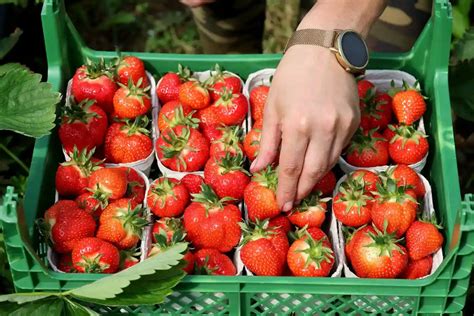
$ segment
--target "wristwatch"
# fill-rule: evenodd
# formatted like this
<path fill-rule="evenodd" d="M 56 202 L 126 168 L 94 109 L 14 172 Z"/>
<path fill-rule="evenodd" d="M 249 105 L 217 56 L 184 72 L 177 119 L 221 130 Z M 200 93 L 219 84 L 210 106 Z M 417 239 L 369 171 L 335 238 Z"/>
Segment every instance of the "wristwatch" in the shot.
<path fill-rule="evenodd" d="M 356 32 L 352 30 L 331 30 L 309 29 L 302 29 L 294 32 L 287 44 L 284 52 L 294 45 L 314 45 L 328 48 L 334 53 L 339 64 L 348 72 L 359 75 L 364 73 L 369 60 L 368 48 L 363 38 Z"/>

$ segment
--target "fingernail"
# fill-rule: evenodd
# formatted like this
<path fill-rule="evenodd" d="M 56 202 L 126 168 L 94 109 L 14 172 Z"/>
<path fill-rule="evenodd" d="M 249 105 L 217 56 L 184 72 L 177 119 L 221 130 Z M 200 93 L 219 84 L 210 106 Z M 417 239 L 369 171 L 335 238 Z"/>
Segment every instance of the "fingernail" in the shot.
<path fill-rule="evenodd" d="M 250 167 L 250 169 L 252 172 L 257 165 L 257 162 L 258 158 L 256 158 L 252 163 Z"/>
<path fill-rule="evenodd" d="M 282 210 L 284 211 L 282 212 L 289 212 L 293 207 L 293 202 L 286 202 L 284 205 Z"/>

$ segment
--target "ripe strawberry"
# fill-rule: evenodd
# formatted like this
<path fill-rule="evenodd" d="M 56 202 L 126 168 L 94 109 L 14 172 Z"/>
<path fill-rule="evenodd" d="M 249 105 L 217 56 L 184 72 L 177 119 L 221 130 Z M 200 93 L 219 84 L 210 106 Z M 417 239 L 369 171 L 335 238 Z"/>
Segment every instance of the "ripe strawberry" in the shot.
<path fill-rule="evenodd" d="M 359 167 L 371 167 L 380 166 L 388 164 L 389 159 L 388 150 L 388 142 L 379 133 L 374 130 L 366 131 L 362 131 L 359 129 L 352 138 L 347 154 L 346 159 L 349 164 Z"/>
<path fill-rule="evenodd" d="M 418 260 L 426 256 L 433 254 L 439 250 L 443 244 L 444 239 L 442 234 L 438 230 L 439 226 L 435 224 L 430 222 L 420 221 L 414 221 L 406 232 L 406 244 L 410 258 L 413 260 Z"/>
<path fill-rule="evenodd" d="M 224 88 L 219 97 L 212 105 L 215 109 L 217 118 L 219 122 L 225 125 L 240 125 L 246 117 L 248 109 L 248 102 L 246 98 L 243 94 L 239 93 L 233 93 Z"/>
<path fill-rule="evenodd" d="M 84 238 L 77 242 L 72 251 L 72 261 L 75 269 L 81 273 L 114 273 L 118 270 L 120 262 L 120 255 L 118 249 L 111 244 L 98 238 L 91 237 L 87 238 Z"/>
<path fill-rule="evenodd" d="M 376 191 L 377 189 L 377 184 L 382 182 L 381 181 L 381 180 L 377 174 L 371 171 L 367 170 L 357 170 L 353 172 L 352 172 L 348 175 L 348 179 L 354 183 L 363 186 L 364 193 L 369 196 L 372 196 L 372 192 Z"/>
<path fill-rule="evenodd" d="M 130 82 L 138 86 L 144 87 L 149 86 L 149 83 L 146 75 L 145 68 L 143 61 L 139 58 L 134 56 L 124 56 L 119 59 L 116 71 L 117 82 L 126 85 Z M 141 86 L 139 82 L 141 78 Z"/>
<path fill-rule="evenodd" d="M 258 221 L 248 224 L 241 223 L 243 234 L 243 239 L 240 245 L 241 249 L 240 256 L 242 261 L 251 272 L 258 276 L 282 276 L 286 263 L 286 257 L 289 247 L 288 239 L 282 230 L 269 226 L 268 219 L 262 222 Z"/>
<path fill-rule="evenodd" d="M 215 249 L 201 249 L 194 254 L 196 269 L 196 274 L 218 275 L 235 276 L 237 272 L 236 268 L 232 261 L 226 255 L 221 253 Z"/>
<path fill-rule="evenodd" d="M 357 81 L 358 90 L 358 94 L 360 99 L 365 99 L 367 96 L 367 94 L 370 90 L 375 88 L 375 87 L 371 81 L 364 79 Z"/>
<path fill-rule="evenodd" d="M 175 232 L 183 230 L 183 226 L 181 218 L 165 217 L 156 221 L 153 225 L 152 232 L 152 236 L 153 242 L 156 242 L 156 239 L 155 234 L 160 234 L 164 233 L 167 237 L 167 241 L 171 241 Z"/>
<path fill-rule="evenodd" d="M 342 223 L 347 226 L 355 227 L 359 227 L 368 223 L 371 221 L 371 203 L 369 202 L 372 197 L 364 192 L 364 185 L 350 179 L 348 179 L 340 186 L 336 195 L 333 201 L 333 211 L 336 218 Z"/>
<path fill-rule="evenodd" d="M 388 147 L 388 151 L 393 161 L 398 164 L 413 164 L 420 161 L 428 154 L 429 146 L 426 136 L 423 132 L 415 130 L 412 126 L 403 126 L 398 127 L 395 131 L 396 135 L 391 140 Z"/>
<path fill-rule="evenodd" d="M 59 260 L 57 266 L 58 269 L 66 273 L 71 273 L 76 272 L 73 266 L 72 261 L 71 254 L 69 253 L 65 254 L 61 254 L 59 257 Z"/>
<path fill-rule="evenodd" d="M 277 229 L 279 229 L 284 232 L 285 235 L 289 233 L 292 229 L 292 225 L 287 216 L 280 215 L 278 216 L 273 218 L 269 220 L 268 228 L 269 227 L 274 227 Z"/>
<path fill-rule="evenodd" d="M 201 191 L 201 186 L 204 182 L 204 178 L 199 175 L 195 174 L 186 174 L 180 181 L 181 183 L 185 185 L 188 190 L 189 193 L 192 194 L 200 193 Z"/>
<path fill-rule="evenodd" d="M 189 193 L 185 185 L 179 182 L 179 180 L 172 178 L 161 177 L 153 181 L 148 192 L 147 199 L 147 204 L 150 209 L 156 216 L 163 217 L 173 217 L 180 216 L 184 211 L 184 210 L 189 203 L 190 197 Z"/>
<path fill-rule="evenodd" d="M 356 275 L 362 278 L 395 278 L 401 274 L 406 267 L 408 262 L 408 256 L 406 250 L 402 245 L 398 244 L 393 234 L 383 232 L 371 227 L 369 229 L 353 237 L 353 244 L 350 256 L 352 265 Z"/>
<path fill-rule="evenodd" d="M 226 198 L 219 200 L 217 196 L 210 187 L 204 184 L 202 188 L 202 193 L 195 195 L 190 205 L 185 209 L 183 219 L 184 227 L 187 232 L 188 239 L 197 249 L 206 248 L 213 248 L 223 252 L 227 252 L 231 250 L 238 244 L 241 234 L 241 230 L 238 223 L 242 220 L 240 211 L 238 207 L 232 204 L 224 204 L 229 200 Z"/>
<path fill-rule="evenodd" d="M 153 143 L 146 128 L 150 122 L 146 116 L 140 116 L 131 121 L 113 123 L 109 128 L 106 136 L 105 145 L 105 156 L 108 162 L 115 163 L 125 163 L 138 161 L 146 158 L 153 152 Z"/>
<path fill-rule="evenodd" d="M 249 159 L 249 160 L 253 161 L 257 156 L 259 152 L 260 142 L 262 130 L 262 121 L 257 121 L 254 125 L 252 129 L 248 132 L 244 139 L 243 145 L 245 154 Z"/>
<path fill-rule="evenodd" d="M 243 198 L 244 190 L 247 185 L 250 181 L 250 173 L 243 168 L 243 162 L 244 162 L 242 154 L 238 154 L 237 156 L 233 156 L 229 153 L 226 154 L 222 153 L 219 156 L 209 159 L 204 170 L 204 181 L 215 191 L 219 198 L 229 197 L 233 199 L 232 203 L 236 203 Z"/>
<path fill-rule="evenodd" d="M 140 78 L 135 86 L 135 84 L 131 82 L 128 85 L 120 84 L 120 88 L 115 92 L 113 100 L 114 110 L 114 114 L 119 118 L 126 118 L 133 119 L 139 116 L 147 114 L 151 108 L 151 98 L 149 92 L 150 87 L 149 85 L 144 88 L 141 88 L 142 82 Z"/>
<path fill-rule="evenodd" d="M 90 175 L 93 171 L 98 169 L 97 163 L 92 163 L 91 158 L 94 153 L 94 149 L 88 152 L 86 148 L 80 153 L 75 147 L 72 154 L 71 160 L 61 163 L 56 171 L 55 180 L 56 189 L 59 195 L 64 196 L 77 196 L 86 192 Z"/>
<path fill-rule="evenodd" d="M 126 192 L 127 188 L 127 177 L 126 173 L 123 169 L 119 168 L 102 168 L 93 172 L 89 178 L 88 188 L 93 192 L 102 194 L 100 196 L 110 199 L 118 199 L 124 196 Z"/>
<path fill-rule="evenodd" d="M 252 119 L 255 121 L 263 120 L 264 109 L 269 92 L 270 88 L 270 87 L 265 85 L 261 85 L 252 89 L 250 92 L 249 100 L 251 109 Z"/>
<path fill-rule="evenodd" d="M 197 130 L 182 126 L 177 126 L 176 128 L 167 130 L 166 132 L 162 133 L 155 144 L 158 157 L 163 165 L 172 170 L 181 172 L 186 171 L 195 171 L 202 170 L 209 157 L 209 141 L 199 132 Z"/>
<path fill-rule="evenodd" d="M 128 249 L 136 247 L 137 244 L 141 237 L 142 229 L 148 224 L 147 220 L 143 218 L 144 209 L 139 205 L 137 206 L 128 199 L 120 199 L 109 204 L 103 211 L 99 220 L 99 226 L 96 237 L 114 244 L 118 249 Z"/>
<path fill-rule="evenodd" d="M 319 191 L 321 192 L 323 196 L 331 196 L 336 185 L 337 181 L 336 177 L 333 171 L 329 170 L 314 186 L 312 191 L 314 192 Z"/>
<path fill-rule="evenodd" d="M 396 134 L 394 131 L 395 130 L 399 127 L 397 126 L 399 125 L 391 124 L 389 125 L 388 125 L 386 129 L 385 129 L 383 133 L 383 136 L 389 143 L 392 139 Z"/>
<path fill-rule="evenodd" d="M 360 101 L 361 114 L 361 118 L 360 125 L 362 129 L 367 130 L 378 128 L 381 130 L 387 127 L 387 125 L 391 122 L 392 118 L 392 98 L 387 93 L 379 92 L 375 92 L 375 89 L 369 90 L 368 97 Z"/>
<path fill-rule="evenodd" d="M 276 170 L 269 165 L 267 168 L 253 175 L 251 181 L 244 190 L 244 201 L 247 208 L 248 216 L 251 221 L 256 221 L 256 219 L 262 220 L 266 218 L 273 218 L 280 214 L 280 210 L 277 203 L 275 194 L 278 183 L 278 180 Z"/>
<path fill-rule="evenodd" d="M 410 125 L 417 121 L 422 117 L 426 110 L 426 104 L 423 95 L 421 95 L 420 91 L 413 87 L 409 87 L 404 81 L 402 90 L 397 92 L 393 95 L 393 110 L 397 119 L 399 123 Z"/>
<path fill-rule="evenodd" d="M 45 211 L 44 215 L 44 219 L 46 227 L 45 227 L 48 231 L 45 232 L 50 236 L 50 231 L 57 221 L 58 216 L 60 212 L 68 212 L 66 213 L 73 212 L 78 208 L 78 206 L 76 202 L 71 200 L 59 200 L 54 204 L 49 208 L 49 209 Z"/>
<path fill-rule="evenodd" d="M 433 257 L 431 256 L 427 256 L 417 260 L 412 260 L 410 259 L 406 268 L 401 274 L 398 278 L 409 279 L 416 279 L 421 278 L 430 274 L 432 269 Z"/>
<path fill-rule="evenodd" d="M 196 80 L 189 80 L 181 85 L 179 88 L 179 100 L 183 106 L 187 106 L 193 109 L 199 110 L 208 107 L 210 104 L 210 96 L 208 90 L 204 87 Z"/>
<path fill-rule="evenodd" d="M 119 270 L 124 270 L 135 265 L 139 263 L 139 260 L 140 252 L 134 249 L 130 250 L 120 250 L 120 257 Z"/>
<path fill-rule="evenodd" d="M 86 149 L 90 150 L 103 144 L 108 124 L 107 114 L 98 106 L 94 100 L 85 99 L 78 104 L 71 97 L 71 105 L 62 107 L 62 114 L 61 123 L 58 132 L 61 143 L 66 152 L 69 153 L 73 152 L 74 147 L 76 147 L 80 150 Z"/>
<path fill-rule="evenodd" d="M 342 228 L 345 238 L 345 255 L 349 262 L 351 261 L 352 250 L 354 245 L 354 241 L 358 235 L 363 234 L 374 229 L 370 226 L 363 226 L 354 230 L 354 228 L 347 226 L 342 226 Z"/>
<path fill-rule="evenodd" d="M 158 118 L 158 129 L 162 132 L 169 128 L 173 128 L 177 126 L 182 125 L 188 126 L 194 128 L 198 127 L 199 120 L 193 117 L 194 112 L 191 108 L 183 106 L 179 101 L 175 100 L 167 103 L 162 106 L 159 113 Z"/>
<path fill-rule="evenodd" d="M 80 208 L 84 210 L 90 214 L 95 218 L 99 218 L 103 210 L 108 204 L 108 199 L 102 197 L 100 193 L 87 192 L 78 196 L 75 201 Z"/>
<path fill-rule="evenodd" d="M 307 230 L 298 231 L 299 238 L 292 243 L 287 254 L 287 262 L 290 269 L 294 276 L 317 277 L 324 277 L 329 275 L 334 264 L 334 253 L 331 244 L 326 235 L 318 228 L 314 227 Z"/>
<path fill-rule="evenodd" d="M 207 80 L 206 84 L 210 87 L 209 89 L 212 101 L 216 101 L 218 100 L 223 89 L 231 90 L 231 93 L 242 93 L 242 84 L 240 78 L 234 75 L 222 71 L 217 63 L 211 77 Z"/>
<path fill-rule="evenodd" d="M 191 71 L 186 67 L 182 67 L 182 65 L 178 65 L 178 73 L 167 73 L 162 77 L 157 85 L 156 92 L 161 103 L 164 104 L 174 100 L 178 100 L 179 88 L 181 84 L 189 79 L 191 75 Z"/>
<path fill-rule="evenodd" d="M 234 156 L 239 155 L 237 154 L 243 155 L 243 149 L 241 141 L 242 139 L 242 128 L 239 126 L 223 126 L 218 128 L 222 130 L 222 135 L 217 139 L 211 142 L 210 151 L 210 156 L 215 157 L 222 153 L 228 153 Z"/>
<path fill-rule="evenodd" d="M 320 199 L 321 194 L 318 192 L 314 192 L 302 200 L 301 204 L 294 208 L 288 216 L 288 218 L 292 224 L 298 227 L 321 227 L 326 217 L 327 208 L 327 204 L 328 198 Z"/>
<path fill-rule="evenodd" d="M 113 99 L 117 86 L 113 80 L 112 75 L 108 70 L 103 61 L 95 63 L 88 61 L 87 64 L 78 68 L 72 80 L 71 88 L 72 94 L 77 102 L 80 102 L 86 99 L 95 100 L 97 106 L 101 107 L 107 114 L 111 114 L 113 111 Z"/>
<path fill-rule="evenodd" d="M 396 181 L 398 186 L 411 186 L 415 193 L 418 198 L 422 198 L 426 193 L 425 188 L 423 182 L 418 174 L 413 169 L 406 165 L 401 164 L 391 168 L 387 171 L 386 175 Z"/>
<path fill-rule="evenodd" d="M 144 198 L 145 198 L 146 186 L 145 181 L 139 173 L 135 169 L 128 167 L 123 167 L 126 173 L 127 177 L 127 190 L 124 197 L 131 199 L 131 201 L 137 204 L 143 204 Z"/>

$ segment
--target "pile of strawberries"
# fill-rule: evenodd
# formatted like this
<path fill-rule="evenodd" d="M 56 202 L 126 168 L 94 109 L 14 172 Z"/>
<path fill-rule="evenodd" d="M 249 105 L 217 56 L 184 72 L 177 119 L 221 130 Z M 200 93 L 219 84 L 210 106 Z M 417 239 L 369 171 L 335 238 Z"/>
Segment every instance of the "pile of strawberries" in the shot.
<path fill-rule="evenodd" d="M 432 215 L 424 212 L 422 208 L 424 198 L 426 191 L 422 180 L 418 174 L 408 166 L 400 164 L 392 167 L 383 172 L 377 174 L 368 170 L 358 170 L 348 174 L 345 180 L 338 188 L 333 200 L 333 212 L 337 219 L 343 226 L 343 230 L 346 234 L 345 245 L 345 255 L 357 276 L 367 278 L 399 278 L 416 279 L 430 274 L 433 261 L 432 255 L 440 249 L 443 243 L 443 237 L 435 223 L 425 219 L 416 219 Z"/>
<path fill-rule="evenodd" d="M 75 149 L 70 161 L 60 164 L 56 173 L 56 187 L 59 198 L 57 202 L 46 211 L 40 227 L 53 249 L 60 256 L 56 267 L 65 272 L 102 273 L 113 273 L 138 263 L 138 255 L 137 246 L 141 238 L 142 230 L 148 223 L 144 217 L 145 211 L 143 205 L 146 189 L 145 177 L 132 168 L 124 167 L 105 168 L 100 162 L 93 162 L 91 158 L 93 151 L 88 152 L 86 148 L 80 153 Z"/>
<path fill-rule="evenodd" d="M 346 152 L 345 159 L 351 165 L 357 167 L 372 167 L 388 165 L 391 163 L 412 165 L 420 162 L 427 155 L 429 148 L 425 133 L 416 128 L 426 109 L 426 102 L 418 89 L 409 86 L 404 82 L 402 87 L 396 88 L 392 82 L 392 88 L 388 93 L 380 91 L 367 79 L 358 80 L 358 92 L 360 100 L 361 120 L 359 129 L 354 135 Z M 394 122 L 392 113 L 395 114 L 396 122 Z"/>
<path fill-rule="evenodd" d="M 84 149 L 90 150 L 95 149 L 95 156 L 101 159 L 105 158 L 107 163 L 127 163 L 139 161 L 149 157 L 153 150 L 153 143 L 150 137 L 148 115 L 151 109 L 150 84 L 146 74 L 144 64 L 139 58 L 132 56 L 126 56 L 117 59 L 112 64 L 105 64 L 103 60 L 95 63 L 90 61 L 77 69 L 71 84 L 71 95 L 68 106 L 64 106 L 59 131 L 59 137 L 66 154 L 71 155 L 75 147 L 80 151 Z"/>

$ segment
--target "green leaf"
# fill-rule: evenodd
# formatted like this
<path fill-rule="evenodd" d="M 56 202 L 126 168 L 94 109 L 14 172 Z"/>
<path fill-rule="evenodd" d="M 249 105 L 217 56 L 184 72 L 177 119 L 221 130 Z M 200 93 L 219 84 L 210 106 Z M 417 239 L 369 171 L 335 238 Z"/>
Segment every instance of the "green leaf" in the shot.
<path fill-rule="evenodd" d="M 32 293 L 18 293 L 3 295 L 0 296 L 0 303 L 3 302 L 11 302 L 19 304 L 24 304 L 22 303 L 30 302 L 46 298 L 51 296 L 54 294 L 48 293 L 34 292 Z"/>
<path fill-rule="evenodd" d="M 454 51 L 456 59 L 458 60 L 462 60 L 473 59 L 474 57 L 474 29 L 472 26 L 470 29 L 465 32 L 462 38 L 457 41 L 454 47 Z"/>
<path fill-rule="evenodd" d="M 165 289 L 159 287 L 159 284 L 152 284 L 155 282 L 145 282 L 141 279 L 147 275 L 156 275 L 153 277 L 166 279 L 166 275 L 170 275 L 171 279 L 178 276 L 171 268 L 178 265 L 183 257 L 183 253 L 187 248 L 187 244 L 183 243 L 179 243 L 163 252 L 156 255 L 134 266 L 110 276 L 98 280 L 94 282 L 76 289 L 66 292 L 76 298 L 87 301 L 103 301 L 101 302 L 108 305 L 112 298 L 125 299 L 125 296 L 136 294 L 137 286 L 134 285 L 130 286 L 130 289 L 126 288 L 133 281 L 137 280 L 140 285 L 137 289 L 145 291 L 149 288 L 153 291 L 153 289 L 158 289 L 157 295 Z M 166 284 L 171 285 L 172 281 Z M 139 304 L 138 300 L 135 304 Z"/>
<path fill-rule="evenodd" d="M 54 126 L 56 104 L 60 101 L 60 94 L 53 91 L 50 84 L 41 82 L 41 75 L 32 72 L 27 68 L 18 64 L 7 64 L 0 66 L 0 130 L 11 130 L 29 136 L 38 137 L 48 134 Z"/>
<path fill-rule="evenodd" d="M 98 316 L 99 314 L 85 306 L 82 305 L 69 299 L 65 298 L 64 303 L 65 303 L 65 307 L 66 315 L 83 316 Z"/>
<path fill-rule="evenodd" d="M 0 59 L 1 59 L 12 49 L 19 39 L 22 33 L 23 33 L 21 29 L 17 28 L 16 28 L 14 32 L 12 33 L 7 37 L 0 39 Z"/>
<path fill-rule="evenodd" d="M 0 0 L 0 5 L 3 4 L 12 4 L 22 6 L 24 9 L 28 4 L 28 0 Z"/>
<path fill-rule="evenodd" d="M 467 15 L 463 15 L 463 13 L 456 7 L 454 7 L 452 11 L 453 22 L 452 29 L 453 34 L 455 38 L 462 38 L 462 37 L 469 26 L 469 18 Z"/>
<path fill-rule="evenodd" d="M 458 0 L 456 6 L 463 15 L 468 16 L 469 16 L 470 11 L 472 4 L 472 0 Z"/>
<path fill-rule="evenodd" d="M 449 74 L 449 80 L 450 94 L 452 106 L 455 113 L 462 118 L 474 122 L 474 95 L 472 92 L 472 88 L 474 85 L 474 59 L 466 61 L 462 61 L 455 65 L 450 67 Z"/>
<path fill-rule="evenodd" d="M 61 316 L 63 312 L 64 302 L 62 298 L 58 297 L 52 297 L 48 298 L 39 300 L 25 304 L 19 304 L 10 302 L 6 302 L 0 303 L 0 316 L 6 315 L 13 316 L 37 315 L 52 316 Z"/>

